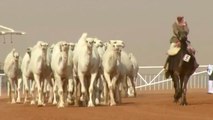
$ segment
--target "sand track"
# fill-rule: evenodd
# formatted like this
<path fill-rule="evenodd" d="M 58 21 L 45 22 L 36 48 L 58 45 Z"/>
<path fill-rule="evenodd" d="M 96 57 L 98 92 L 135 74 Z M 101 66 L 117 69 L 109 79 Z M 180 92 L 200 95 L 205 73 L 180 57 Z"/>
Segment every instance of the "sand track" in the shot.
<path fill-rule="evenodd" d="M 123 98 L 123 102 L 121 105 L 112 107 L 106 106 L 100 106 L 93 108 L 77 107 L 71 106 L 61 109 L 56 108 L 55 106 L 49 105 L 42 107 L 33 106 L 28 104 L 14 104 L 12 105 L 7 102 L 9 100 L 6 98 L 0 98 L 0 120 L 60 120 L 213 120 L 213 95 L 207 94 L 206 90 L 200 89 L 202 90 L 188 90 L 188 101 L 189 105 L 184 107 L 177 104 L 173 103 L 173 91 L 164 91 L 144 92 L 138 95 L 137 98 Z"/>

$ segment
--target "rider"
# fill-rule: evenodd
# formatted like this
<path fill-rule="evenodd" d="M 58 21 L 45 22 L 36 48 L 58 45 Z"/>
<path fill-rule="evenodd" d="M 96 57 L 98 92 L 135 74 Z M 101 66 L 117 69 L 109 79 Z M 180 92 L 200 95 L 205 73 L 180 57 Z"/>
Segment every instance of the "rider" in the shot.
<path fill-rule="evenodd" d="M 180 40 L 184 37 L 186 37 L 187 41 L 186 41 L 188 46 L 188 50 L 192 53 L 193 56 L 195 53 L 195 51 L 190 44 L 190 42 L 187 38 L 187 36 L 189 33 L 189 29 L 186 21 L 185 21 L 183 16 L 178 16 L 176 21 L 177 22 L 173 23 L 172 29 L 173 27 L 173 34 L 174 34 L 170 40 L 170 49 L 168 51 L 168 55 L 173 55 L 171 54 L 175 55 L 176 52 L 173 51 L 180 49 Z M 164 68 L 167 72 L 168 69 L 168 57 L 164 66 Z M 196 61 L 196 59 L 194 65 L 195 69 L 199 66 Z"/>

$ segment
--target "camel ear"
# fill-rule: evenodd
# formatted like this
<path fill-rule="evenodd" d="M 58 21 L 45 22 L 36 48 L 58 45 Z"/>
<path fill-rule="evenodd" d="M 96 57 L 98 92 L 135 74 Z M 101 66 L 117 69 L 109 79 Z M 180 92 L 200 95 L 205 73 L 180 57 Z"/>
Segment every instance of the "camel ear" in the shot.
<path fill-rule="evenodd" d="M 123 44 L 122 48 L 126 47 L 125 46 L 124 42 L 121 43 Z"/>
<path fill-rule="evenodd" d="M 110 43 L 116 44 L 118 42 L 115 40 L 110 40 Z"/>
<path fill-rule="evenodd" d="M 28 47 L 27 49 L 27 53 L 30 57 L 31 56 L 31 52 L 32 48 L 30 47 Z"/>
<path fill-rule="evenodd" d="M 42 47 L 42 42 L 39 42 L 39 46 Z"/>
<path fill-rule="evenodd" d="M 30 53 L 32 49 L 33 48 L 29 47 L 27 49 L 27 53 Z"/>
<path fill-rule="evenodd" d="M 12 50 L 13 53 L 16 51 L 14 47 Z"/>
<path fill-rule="evenodd" d="M 16 51 L 14 47 L 11 52 L 12 52 L 13 55 L 13 57 Z"/>
<path fill-rule="evenodd" d="M 45 44 L 47 48 L 49 45 L 48 43 Z"/>
<path fill-rule="evenodd" d="M 68 43 L 69 47 L 74 49 L 75 47 L 75 43 L 69 43 L 69 45 Z"/>

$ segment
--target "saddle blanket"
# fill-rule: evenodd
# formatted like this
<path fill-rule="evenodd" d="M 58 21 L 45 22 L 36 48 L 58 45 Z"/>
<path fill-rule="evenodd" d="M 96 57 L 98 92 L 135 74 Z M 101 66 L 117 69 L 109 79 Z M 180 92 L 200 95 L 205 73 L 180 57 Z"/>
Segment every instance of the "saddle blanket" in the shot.
<path fill-rule="evenodd" d="M 180 48 L 180 47 L 177 46 L 176 43 L 171 43 L 170 46 L 169 50 L 167 52 L 168 55 L 173 56 L 177 54 L 179 52 Z"/>

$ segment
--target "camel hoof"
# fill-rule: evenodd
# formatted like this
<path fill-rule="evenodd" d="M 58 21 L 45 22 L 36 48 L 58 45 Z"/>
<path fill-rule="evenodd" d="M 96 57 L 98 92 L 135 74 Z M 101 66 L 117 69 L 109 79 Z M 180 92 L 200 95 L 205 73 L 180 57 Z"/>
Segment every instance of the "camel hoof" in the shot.
<path fill-rule="evenodd" d="M 74 104 L 74 101 L 68 98 L 67 101 L 67 103 L 71 105 L 72 104 Z"/>
<path fill-rule="evenodd" d="M 133 88 L 129 88 L 131 89 L 128 89 L 127 95 L 129 95 L 126 97 L 134 97 L 135 96 Z"/>
<path fill-rule="evenodd" d="M 178 100 L 176 99 L 175 98 L 173 102 L 175 103 L 178 103 Z"/>
<path fill-rule="evenodd" d="M 53 101 L 53 105 L 57 105 L 57 101 Z"/>
<path fill-rule="evenodd" d="M 187 102 L 181 102 L 180 105 L 185 106 L 189 105 L 188 104 Z"/>
<path fill-rule="evenodd" d="M 28 103 L 29 101 L 30 100 L 26 99 L 24 100 L 24 104 Z"/>
<path fill-rule="evenodd" d="M 89 101 L 88 103 L 88 107 L 95 107 L 95 106 L 92 101 Z"/>
<path fill-rule="evenodd" d="M 85 101 L 84 97 L 82 95 L 80 98 L 80 101 Z"/>
<path fill-rule="evenodd" d="M 62 103 L 58 105 L 58 108 L 64 108 L 64 104 Z"/>
<path fill-rule="evenodd" d="M 52 103 L 52 99 L 49 99 L 48 102 L 50 105 Z"/>
<path fill-rule="evenodd" d="M 33 99 L 31 102 L 31 105 L 35 105 L 35 101 Z"/>
<path fill-rule="evenodd" d="M 12 104 L 16 104 L 16 101 L 13 99 L 11 103 Z"/>
<path fill-rule="evenodd" d="M 38 102 L 38 105 L 36 106 L 41 107 L 45 106 L 45 104 L 41 102 Z"/>
<path fill-rule="evenodd" d="M 114 102 L 109 104 L 111 105 L 109 106 L 116 106 L 116 103 Z"/>
<path fill-rule="evenodd" d="M 100 101 L 97 97 L 95 100 L 95 104 L 98 105 L 100 104 Z"/>
<path fill-rule="evenodd" d="M 16 101 L 16 103 L 21 103 L 21 101 L 19 97 Z"/>

